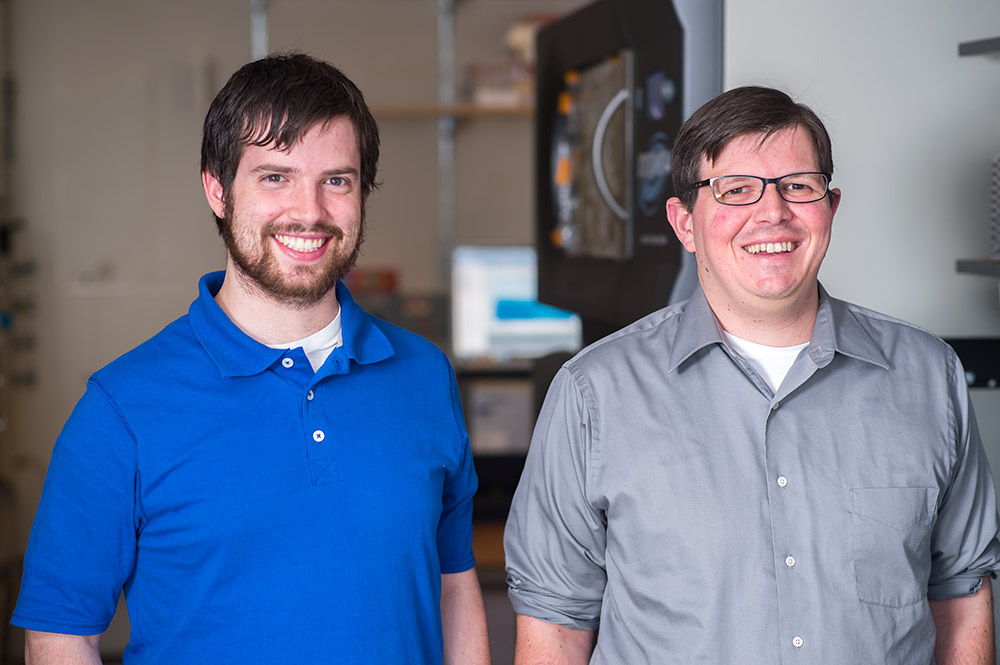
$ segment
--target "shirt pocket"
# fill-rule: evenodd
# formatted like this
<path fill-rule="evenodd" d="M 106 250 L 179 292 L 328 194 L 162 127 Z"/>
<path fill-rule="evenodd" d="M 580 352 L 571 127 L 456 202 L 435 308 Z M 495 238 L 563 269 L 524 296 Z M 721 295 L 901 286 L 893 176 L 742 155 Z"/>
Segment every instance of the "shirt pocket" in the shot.
<path fill-rule="evenodd" d="M 925 487 L 892 487 L 888 488 L 852 488 L 852 533 L 855 575 L 859 600 L 872 604 L 891 607 L 902 607 L 919 602 L 925 598 L 930 570 L 930 539 L 934 520 L 938 489 Z"/>

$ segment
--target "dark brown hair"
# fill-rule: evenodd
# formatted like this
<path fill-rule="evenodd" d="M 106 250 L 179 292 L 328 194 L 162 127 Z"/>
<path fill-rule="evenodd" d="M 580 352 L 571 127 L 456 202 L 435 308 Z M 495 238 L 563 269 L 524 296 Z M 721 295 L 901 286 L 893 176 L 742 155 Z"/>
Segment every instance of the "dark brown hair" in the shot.
<path fill-rule="evenodd" d="M 741 136 L 760 135 L 763 140 L 780 131 L 796 127 L 804 127 L 813 139 L 820 171 L 832 177 L 833 165 L 830 137 L 822 121 L 809 107 L 795 102 L 784 92 L 772 88 L 747 86 L 730 90 L 716 97 L 701 107 L 684 123 L 675 140 L 672 157 L 672 177 L 674 189 L 687 209 L 692 211 L 698 190 L 684 192 L 683 188 L 702 179 L 700 168 L 703 157 L 713 164 L 731 141 Z"/>
<path fill-rule="evenodd" d="M 376 176 L 380 142 L 377 124 L 357 86 L 336 67 L 301 53 L 273 55 L 248 63 L 233 74 L 211 104 L 204 123 L 200 170 L 209 173 L 221 183 L 224 195 L 228 195 L 246 145 L 271 146 L 279 150 L 290 150 L 313 126 L 344 116 L 351 120 L 357 133 L 361 163 L 360 185 L 363 205 L 371 191 L 377 188 Z M 222 234 L 223 221 L 216 216 L 216 224 Z"/>

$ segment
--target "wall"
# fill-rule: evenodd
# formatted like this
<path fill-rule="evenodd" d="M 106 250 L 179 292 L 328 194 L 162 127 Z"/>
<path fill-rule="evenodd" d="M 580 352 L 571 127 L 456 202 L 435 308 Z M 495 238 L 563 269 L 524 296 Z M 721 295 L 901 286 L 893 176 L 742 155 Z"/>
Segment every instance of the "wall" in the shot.
<path fill-rule="evenodd" d="M 944 4 L 930 0 L 846 0 L 837 4 L 780 0 L 727 0 L 725 16 L 725 87 L 754 83 L 779 86 L 818 111 L 832 135 L 836 171 L 833 183 L 843 190 L 843 201 L 835 219 L 832 245 L 819 278 L 836 295 L 915 322 L 942 336 L 997 336 L 1000 332 L 997 280 L 955 273 L 955 259 L 985 256 L 988 252 L 989 168 L 991 157 L 1000 152 L 1000 84 L 1000 59 L 995 56 L 957 57 L 958 43 L 1000 35 L 1000 5 L 990 0 L 958 0 Z"/>

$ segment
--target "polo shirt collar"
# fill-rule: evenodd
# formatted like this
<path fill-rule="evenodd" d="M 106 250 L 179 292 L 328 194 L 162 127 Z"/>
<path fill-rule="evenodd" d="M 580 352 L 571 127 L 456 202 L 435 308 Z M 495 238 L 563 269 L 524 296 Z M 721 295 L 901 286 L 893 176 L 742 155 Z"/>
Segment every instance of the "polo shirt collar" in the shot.
<path fill-rule="evenodd" d="M 272 349 L 247 335 L 234 324 L 213 299 L 221 287 L 225 276 L 225 270 L 204 275 L 199 282 L 199 295 L 189 308 L 189 320 L 196 337 L 225 377 L 250 376 L 263 372 L 284 356 L 286 349 Z M 349 359 L 361 364 L 378 362 L 395 355 L 391 343 L 354 301 L 346 287 L 337 282 L 336 294 L 341 307 L 341 318 L 345 353 Z"/>
<path fill-rule="evenodd" d="M 878 345 L 847 303 L 831 297 L 819 284 L 819 306 L 808 353 L 817 365 L 825 365 L 831 360 L 835 352 L 885 368 L 890 366 Z M 669 356 L 668 369 L 671 373 L 701 349 L 716 343 L 725 346 L 723 332 L 699 284 L 683 308 Z"/>
<path fill-rule="evenodd" d="M 336 295 L 341 308 L 344 350 L 348 358 L 360 364 L 372 364 L 392 357 L 395 353 L 391 343 L 382 331 L 373 324 L 371 317 L 356 304 L 348 289 L 341 281 L 336 286 Z"/>

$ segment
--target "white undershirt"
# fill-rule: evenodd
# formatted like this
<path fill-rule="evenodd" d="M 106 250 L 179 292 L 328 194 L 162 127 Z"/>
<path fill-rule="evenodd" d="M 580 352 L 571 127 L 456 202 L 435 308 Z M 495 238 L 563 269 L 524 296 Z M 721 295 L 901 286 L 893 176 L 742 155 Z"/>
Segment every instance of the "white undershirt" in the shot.
<path fill-rule="evenodd" d="M 740 338 L 723 331 L 727 342 L 738 352 L 740 356 L 747 360 L 768 384 L 775 393 L 803 348 L 807 347 L 808 343 L 785 347 L 775 347 L 763 345 Z"/>
<path fill-rule="evenodd" d="M 271 348 L 280 349 L 291 349 L 301 347 L 314 371 L 318 370 L 335 348 L 342 346 L 343 338 L 340 311 L 327 326 L 303 339 L 287 343 L 266 345 Z"/>

